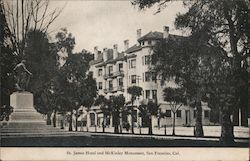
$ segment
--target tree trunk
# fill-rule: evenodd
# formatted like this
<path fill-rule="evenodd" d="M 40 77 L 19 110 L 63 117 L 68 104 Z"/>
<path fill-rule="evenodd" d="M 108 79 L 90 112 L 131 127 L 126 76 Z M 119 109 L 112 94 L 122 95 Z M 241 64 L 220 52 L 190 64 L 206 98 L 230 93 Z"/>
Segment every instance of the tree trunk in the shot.
<path fill-rule="evenodd" d="M 105 132 L 105 125 L 106 127 L 105 122 L 106 122 L 105 119 L 106 121 L 106 116 L 104 115 L 102 124 L 103 132 L 104 134 Z"/>
<path fill-rule="evenodd" d="M 53 113 L 47 113 L 47 118 L 46 123 L 47 125 L 51 125 L 51 114 Z"/>
<path fill-rule="evenodd" d="M 73 112 L 72 110 L 70 115 L 69 122 L 69 131 L 72 131 L 72 124 L 73 120 L 72 119 Z"/>
<path fill-rule="evenodd" d="M 148 134 L 151 135 L 153 134 L 152 129 L 152 115 L 150 113 L 149 118 L 149 129 Z"/>
<path fill-rule="evenodd" d="M 119 113 L 117 112 L 115 112 L 113 116 L 114 126 L 114 133 L 117 133 L 115 134 L 119 133 Z"/>
<path fill-rule="evenodd" d="M 123 129 L 122 120 L 122 112 L 121 110 L 119 116 L 120 114 L 120 119 L 119 117 L 120 121 L 119 120 L 120 127 L 120 132 L 121 134 Z"/>
<path fill-rule="evenodd" d="M 133 113 L 134 109 L 133 106 L 133 102 L 132 100 L 132 104 L 131 117 L 131 133 L 134 134 L 134 124 Z"/>
<path fill-rule="evenodd" d="M 195 136 L 198 137 L 203 137 L 204 135 L 202 123 L 202 109 L 201 102 L 197 102 L 199 103 L 196 103 L 196 116 L 195 131 Z"/>
<path fill-rule="evenodd" d="M 65 115 L 61 114 L 60 125 L 60 129 L 64 129 L 64 116 Z"/>
<path fill-rule="evenodd" d="M 56 109 L 53 114 L 53 119 L 52 117 L 53 123 L 53 127 L 56 127 Z"/>
<path fill-rule="evenodd" d="M 75 126 L 75 131 L 78 131 L 78 118 L 76 113 L 75 120 L 76 123 L 75 124 L 76 128 Z"/>
<path fill-rule="evenodd" d="M 90 120 L 89 116 L 90 118 L 89 114 L 89 110 L 87 110 L 87 116 L 86 129 L 87 133 L 89 130 L 89 121 Z"/>
<path fill-rule="evenodd" d="M 175 136 L 175 124 L 176 114 L 177 113 L 173 112 L 174 115 L 173 120 L 173 130 L 172 135 Z"/>
<path fill-rule="evenodd" d="M 221 142 L 225 145 L 232 145 L 230 144 L 234 143 L 234 132 L 232 123 L 230 118 L 230 114 L 229 111 L 223 111 L 222 113 L 222 117 L 221 132 L 220 142 Z"/>

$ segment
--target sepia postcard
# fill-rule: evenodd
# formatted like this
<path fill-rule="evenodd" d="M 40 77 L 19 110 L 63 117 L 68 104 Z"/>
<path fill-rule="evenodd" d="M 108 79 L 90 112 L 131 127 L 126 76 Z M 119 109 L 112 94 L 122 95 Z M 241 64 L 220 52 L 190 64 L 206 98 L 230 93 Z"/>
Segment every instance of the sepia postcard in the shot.
<path fill-rule="evenodd" d="M 250 117 L 249 91 L 250 55 L 249 31 L 250 25 L 250 2 L 246 0 L 209 0 L 192 1 L 160 0 L 0 0 L 1 52 L 1 104 L 0 161 L 112 161 L 116 160 L 127 161 L 155 161 L 176 160 L 189 161 L 195 160 L 204 161 L 249 161 Z"/>

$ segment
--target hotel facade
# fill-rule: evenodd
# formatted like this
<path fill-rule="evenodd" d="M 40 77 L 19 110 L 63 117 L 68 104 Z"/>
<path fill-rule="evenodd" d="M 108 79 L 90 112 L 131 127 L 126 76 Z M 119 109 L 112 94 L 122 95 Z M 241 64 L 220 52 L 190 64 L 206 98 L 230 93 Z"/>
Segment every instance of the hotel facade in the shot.
<path fill-rule="evenodd" d="M 173 122 L 173 113 L 170 104 L 163 99 L 163 89 L 166 87 L 176 87 L 175 83 L 170 81 L 163 84 L 161 84 L 159 78 L 149 70 L 152 65 L 150 59 L 150 58 L 153 53 L 153 47 L 160 39 L 173 39 L 177 41 L 183 38 L 182 36 L 173 35 L 169 33 L 169 27 L 164 26 L 162 32 L 155 31 L 142 35 L 141 29 L 137 29 L 137 43 L 129 47 L 129 40 L 125 40 L 122 53 L 118 51 L 118 45 L 115 43 L 111 49 L 104 48 L 101 52 L 96 45 L 94 48 L 94 59 L 90 63 L 90 72 L 92 72 L 97 84 L 98 94 L 103 95 L 107 98 L 118 95 L 123 95 L 128 103 L 130 101 L 131 97 L 127 90 L 130 86 L 138 86 L 143 89 L 142 94 L 139 98 L 137 98 L 134 104 L 138 107 L 143 100 L 156 100 L 160 106 L 159 109 L 159 113 L 165 113 L 165 117 L 161 118 L 160 115 L 153 116 L 152 121 L 153 127 L 171 126 Z M 181 106 L 176 113 L 176 126 L 193 126 L 195 123 L 195 109 L 187 106 Z M 87 117 L 90 126 L 102 126 L 103 116 L 99 106 L 91 107 L 91 111 Z M 202 113 L 203 125 L 209 125 L 210 109 L 206 104 L 202 104 Z M 136 127 L 145 125 L 145 120 L 139 116 L 139 110 L 135 107 L 135 113 L 134 126 Z M 131 126 L 131 119 L 129 119 L 130 115 L 122 117 L 123 121 L 127 121 Z M 112 115 L 106 124 L 112 127 Z"/>

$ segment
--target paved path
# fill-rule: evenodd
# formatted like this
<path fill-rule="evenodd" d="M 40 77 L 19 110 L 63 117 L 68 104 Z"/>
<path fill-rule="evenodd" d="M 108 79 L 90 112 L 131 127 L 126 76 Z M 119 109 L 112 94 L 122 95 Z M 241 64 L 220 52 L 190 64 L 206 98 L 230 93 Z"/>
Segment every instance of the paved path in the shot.
<path fill-rule="evenodd" d="M 221 133 L 221 127 L 219 126 L 203 126 L 204 134 L 205 137 L 220 137 Z M 234 136 L 237 138 L 249 138 L 250 132 L 250 131 L 249 127 L 243 127 L 235 126 L 234 129 Z M 181 136 L 193 136 L 194 134 L 194 127 L 176 127 L 175 130 L 175 134 Z M 165 129 L 163 128 L 157 129 L 159 128 L 154 128 L 153 130 L 153 134 L 158 135 L 165 135 Z M 141 128 L 141 133 L 139 129 L 140 128 L 134 128 L 134 133 L 137 134 L 148 134 L 148 128 Z M 103 129 L 98 127 L 98 128 L 93 127 L 89 127 L 89 132 L 102 132 Z M 166 135 L 172 135 L 172 132 L 173 128 L 171 127 L 167 127 L 166 130 Z M 112 133 L 114 132 L 114 128 L 113 127 L 111 128 L 105 128 L 105 132 Z M 127 129 L 123 129 L 123 133 L 131 133 L 131 130 L 127 131 L 125 130 Z M 87 130 L 85 126 L 82 131 L 86 131 Z M 68 130 L 68 126 L 64 129 L 67 131 Z M 78 131 L 80 131 L 80 128 L 78 128 Z"/>

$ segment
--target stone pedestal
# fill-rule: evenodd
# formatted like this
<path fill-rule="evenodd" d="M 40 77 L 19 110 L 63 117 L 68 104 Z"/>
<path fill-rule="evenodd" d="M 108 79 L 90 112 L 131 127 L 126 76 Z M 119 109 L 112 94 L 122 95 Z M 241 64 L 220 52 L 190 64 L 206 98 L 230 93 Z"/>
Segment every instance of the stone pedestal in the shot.
<path fill-rule="evenodd" d="M 14 107 L 13 112 L 10 116 L 10 120 L 9 121 L 10 123 L 19 122 L 30 122 L 28 123 L 35 122 L 44 122 L 43 118 L 42 120 L 42 115 L 37 112 L 34 108 L 33 101 L 33 94 L 29 92 L 14 92 L 10 97 L 10 106 Z"/>

